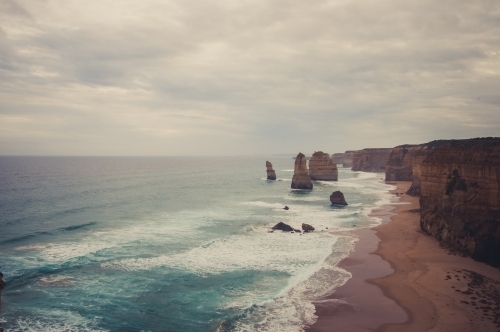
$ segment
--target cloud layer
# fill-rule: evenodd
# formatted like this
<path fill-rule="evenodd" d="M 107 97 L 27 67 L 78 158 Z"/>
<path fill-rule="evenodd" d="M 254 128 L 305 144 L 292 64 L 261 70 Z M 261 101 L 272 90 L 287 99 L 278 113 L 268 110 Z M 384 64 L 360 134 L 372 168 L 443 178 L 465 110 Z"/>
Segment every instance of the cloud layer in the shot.
<path fill-rule="evenodd" d="M 482 136 L 498 136 L 500 129 L 500 4 L 497 0 L 461 1 L 396 0 L 272 1 L 183 0 L 155 1 L 0 0 L 0 154 L 159 155 L 291 153 L 321 150 L 331 153 L 368 147 L 389 147 L 405 143 L 420 143 L 441 138 L 464 138 Z"/>

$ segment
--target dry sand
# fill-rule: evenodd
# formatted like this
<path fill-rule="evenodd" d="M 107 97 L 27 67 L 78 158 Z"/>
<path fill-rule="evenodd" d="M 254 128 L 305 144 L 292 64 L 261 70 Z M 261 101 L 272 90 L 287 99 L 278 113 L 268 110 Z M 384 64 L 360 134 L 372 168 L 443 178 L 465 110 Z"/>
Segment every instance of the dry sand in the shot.
<path fill-rule="evenodd" d="M 389 205 L 372 214 L 384 218 L 383 224 L 371 230 L 363 230 L 356 233 L 359 239 L 352 254 L 342 261 L 340 266 L 352 273 L 352 278 L 327 299 L 315 303 L 318 320 L 308 331 L 436 331 L 500 331 L 500 270 L 453 253 L 441 247 L 437 240 L 423 233 L 419 225 L 420 216 L 418 199 L 404 194 L 409 187 L 410 182 L 395 182 L 397 189 L 392 192 L 399 195 L 403 204 Z"/>

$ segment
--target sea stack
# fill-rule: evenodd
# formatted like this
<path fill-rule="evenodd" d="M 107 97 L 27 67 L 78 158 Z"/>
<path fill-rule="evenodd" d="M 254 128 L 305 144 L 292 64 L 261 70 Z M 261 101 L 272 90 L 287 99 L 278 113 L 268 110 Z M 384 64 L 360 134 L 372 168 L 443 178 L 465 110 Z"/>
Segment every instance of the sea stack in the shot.
<path fill-rule="evenodd" d="M 343 164 L 344 154 L 345 153 L 335 153 L 331 155 L 331 161 L 337 164 Z"/>
<path fill-rule="evenodd" d="M 481 261 L 500 268 L 500 138 L 479 138 L 475 139 L 452 141 L 438 148 L 422 162 L 420 196 L 421 216 L 420 225 L 422 230 L 435 237 L 453 248 L 471 256 L 475 260 Z"/>
<path fill-rule="evenodd" d="M 3 279 L 3 273 L 0 272 L 0 308 L 1 306 L 1 294 L 3 289 L 6 285 L 5 281 Z"/>
<path fill-rule="evenodd" d="M 333 205 L 340 205 L 345 206 L 349 204 L 345 201 L 345 199 L 343 193 L 340 191 L 334 191 L 330 196 L 330 200 Z"/>
<path fill-rule="evenodd" d="M 275 172 L 272 167 L 272 163 L 268 161 L 266 161 L 267 177 L 268 180 L 276 180 L 276 176 Z"/>
<path fill-rule="evenodd" d="M 306 159 L 305 154 L 299 153 L 295 159 L 294 174 L 292 179 L 291 188 L 294 189 L 309 189 L 309 190 L 313 189 L 313 185 L 311 181 L 311 177 L 309 175 L 306 163 Z"/>
<path fill-rule="evenodd" d="M 333 162 L 328 154 L 321 151 L 318 151 L 313 154 L 309 162 L 309 173 L 311 180 L 334 181 L 338 181 L 338 172 L 337 165 Z"/>

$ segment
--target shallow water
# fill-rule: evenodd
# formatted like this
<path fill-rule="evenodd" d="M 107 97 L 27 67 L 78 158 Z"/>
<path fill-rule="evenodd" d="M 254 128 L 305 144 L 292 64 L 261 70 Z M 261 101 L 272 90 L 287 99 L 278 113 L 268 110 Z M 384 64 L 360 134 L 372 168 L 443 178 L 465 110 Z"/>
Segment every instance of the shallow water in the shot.
<path fill-rule="evenodd" d="M 313 300 L 330 293 L 349 278 L 349 273 L 335 266 L 351 249 L 354 239 L 332 234 L 328 231 L 370 227 L 379 221 L 368 216 L 372 209 L 390 201 L 389 186 L 381 181 L 382 174 L 353 172 L 340 168 L 338 182 L 314 182 L 314 191 L 290 190 L 293 167 L 291 155 L 243 157 L 159 157 L 143 158 L 107 157 L 0 157 L 0 263 L 7 285 L 2 294 L 3 305 L 0 311 L 0 325 L 9 331 L 300 331 L 315 320 Z M 313 224 L 317 231 L 309 234 L 270 232 L 270 227 L 281 221 L 300 229 L 302 222 Z M 342 190 L 349 204 L 346 208 L 330 206 L 329 195 L 336 190 Z M 272 162 L 279 181 L 266 181 L 265 160 Z"/>

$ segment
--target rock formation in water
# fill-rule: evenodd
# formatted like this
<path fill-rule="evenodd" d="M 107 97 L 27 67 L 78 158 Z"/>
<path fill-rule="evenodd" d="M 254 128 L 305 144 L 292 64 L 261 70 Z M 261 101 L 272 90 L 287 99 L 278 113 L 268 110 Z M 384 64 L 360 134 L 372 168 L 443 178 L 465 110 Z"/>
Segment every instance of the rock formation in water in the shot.
<path fill-rule="evenodd" d="M 420 178 L 422 161 L 432 154 L 436 148 L 440 147 L 452 141 L 450 140 L 437 140 L 428 143 L 416 145 L 401 145 L 393 148 L 387 162 L 385 171 L 386 175 L 385 181 L 412 181 L 412 185 L 408 191 L 407 194 L 414 196 L 420 196 L 421 176 Z"/>
<path fill-rule="evenodd" d="M 291 232 L 295 230 L 289 225 L 282 222 L 280 222 L 273 227 L 271 228 L 274 230 L 279 230 L 287 232 Z"/>
<path fill-rule="evenodd" d="M 423 162 L 421 168 L 421 195 L 420 199 L 421 213 L 421 229 L 454 248 L 472 256 L 472 258 L 496 266 L 500 266 L 500 138 L 480 138 L 474 139 L 452 141 L 438 148 L 428 157 Z"/>
<path fill-rule="evenodd" d="M 330 200 L 333 205 L 348 205 L 348 204 L 345 199 L 343 193 L 340 191 L 334 191 L 330 196 Z"/>
<path fill-rule="evenodd" d="M 353 171 L 376 172 L 384 172 L 386 164 L 389 158 L 392 148 L 371 148 L 367 149 L 356 151 L 353 157 L 352 168 Z"/>
<path fill-rule="evenodd" d="M 332 162 L 338 164 L 343 164 L 344 153 L 333 153 L 331 157 Z"/>
<path fill-rule="evenodd" d="M 333 162 L 328 154 L 321 151 L 318 151 L 313 154 L 309 162 L 309 173 L 311 180 L 334 181 L 338 181 L 338 172 L 337 165 Z"/>
<path fill-rule="evenodd" d="M 292 179 L 291 188 L 294 189 L 313 189 L 313 185 L 311 181 L 311 177 L 309 175 L 306 163 L 306 159 L 305 154 L 299 153 L 295 159 L 294 174 Z"/>
<path fill-rule="evenodd" d="M 3 289 L 6 285 L 5 281 L 3 279 L 3 273 L 0 272 L 0 308 L 1 306 L 1 294 Z"/>
<path fill-rule="evenodd" d="M 311 225 L 304 223 L 302 223 L 302 230 L 305 232 L 310 232 L 315 230 L 315 228 Z"/>
<path fill-rule="evenodd" d="M 353 166 L 353 162 L 354 154 L 358 151 L 351 150 L 347 150 L 349 151 L 345 151 L 342 163 L 344 168 L 350 168 Z"/>
<path fill-rule="evenodd" d="M 272 167 L 272 163 L 268 161 L 266 161 L 267 177 L 268 180 L 276 180 L 276 176 L 275 172 Z"/>

